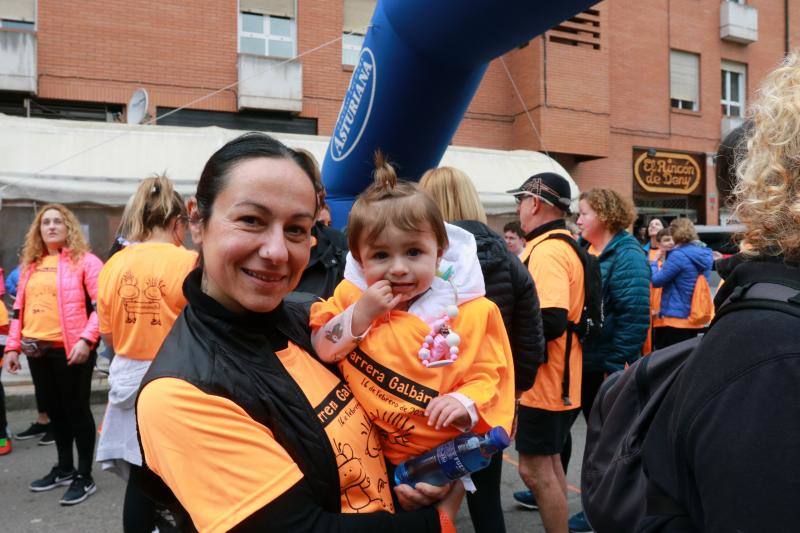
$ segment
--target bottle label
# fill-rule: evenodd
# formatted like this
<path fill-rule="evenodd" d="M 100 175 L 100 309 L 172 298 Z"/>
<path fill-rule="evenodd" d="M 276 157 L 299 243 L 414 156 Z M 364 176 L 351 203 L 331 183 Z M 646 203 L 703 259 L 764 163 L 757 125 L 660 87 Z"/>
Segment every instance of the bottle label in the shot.
<path fill-rule="evenodd" d="M 450 441 L 436 448 L 436 459 L 443 472 L 449 479 L 454 480 L 458 479 L 470 473 L 459 457 L 458 448 L 455 441 Z"/>

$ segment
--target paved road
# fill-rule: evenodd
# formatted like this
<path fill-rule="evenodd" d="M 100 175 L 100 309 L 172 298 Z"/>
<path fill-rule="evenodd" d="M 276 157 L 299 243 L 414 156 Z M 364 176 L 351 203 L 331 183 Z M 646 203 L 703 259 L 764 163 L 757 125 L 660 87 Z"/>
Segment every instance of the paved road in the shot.
<path fill-rule="evenodd" d="M 14 450 L 10 455 L 0 457 L 0 530 L 7 532 L 53 532 L 63 533 L 76 532 L 97 533 L 120 532 L 124 483 L 114 475 L 95 470 L 94 475 L 99 490 L 84 503 L 73 507 L 62 507 L 57 503 L 65 488 L 43 493 L 32 493 L 27 488 L 30 481 L 48 472 L 56 460 L 54 446 L 38 447 L 35 439 L 22 442 L 14 441 Z M 502 489 L 507 528 L 510 533 L 543 531 L 538 513 L 519 509 L 513 504 L 512 493 L 524 487 L 516 474 L 516 452 L 509 450 L 506 454 L 502 483 Z M 572 468 L 568 476 L 571 487 L 569 503 L 571 512 L 577 511 L 580 506 L 579 496 L 574 488 L 579 486 L 579 465 L 585 433 L 584 420 L 580 417 L 573 430 L 573 436 L 576 446 Z M 12 432 L 24 430 L 36 414 L 32 411 L 15 411 L 9 413 L 9 424 Z M 457 523 L 459 533 L 473 533 L 465 503 Z M 94 406 L 96 421 L 102 416 L 103 406 Z"/>

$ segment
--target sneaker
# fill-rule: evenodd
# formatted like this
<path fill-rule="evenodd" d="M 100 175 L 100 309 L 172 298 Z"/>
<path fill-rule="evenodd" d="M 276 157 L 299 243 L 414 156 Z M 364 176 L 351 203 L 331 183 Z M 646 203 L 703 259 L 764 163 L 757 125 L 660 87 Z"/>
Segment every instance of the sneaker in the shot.
<path fill-rule="evenodd" d="M 55 466 L 47 475 L 42 478 L 32 482 L 29 487 L 32 492 L 41 492 L 53 489 L 59 486 L 69 485 L 76 474 L 74 470 L 66 472 Z"/>
<path fill-rule="evenodd" d="M 577 513 L 569 518 L 568 526 L 570 533 L 586 533 L 594 531 L 592 527 L 589 523 L 583 511 Z"/>
<path fill-rule="evenodd" d="M 514 500 L 521 506 L 524 508 L 538 511 L 539 507 L 534 496 L 530 490 L 524 490 L 513 493 Z"/>
<path fill-rule="evenodd" d="M 44 435 L 37 444 L 43 446 L 50 445 L 54 444 L 55 440 L 54 433 L 52 429 L 48 429 Z"/>
<path fill-rule="evenodd" d="M 29 428 L 22 432 L 16 434 L 15 438 L 18 440 L 26 440 L 38 437 L 44 435 L 50 429 L 50 424 L 41 424 L 37 422 L 33 422 Z"/>
<path fill-rule="evenodd" d="M 74 478 L 68 489 L 59 501 L 60 504 L 65 506 L 70 505 L 74 505 L 82 502 L 97 491 L 96 486 L 91 476 L 80 474 L 75 474 Z"/>
<path fill-rule="evenodd" d="M 11 439 L 7 437 L 2 437 L 4 438 L 0 438 L 0 456 L 9 454 L 12 450 Z"/>

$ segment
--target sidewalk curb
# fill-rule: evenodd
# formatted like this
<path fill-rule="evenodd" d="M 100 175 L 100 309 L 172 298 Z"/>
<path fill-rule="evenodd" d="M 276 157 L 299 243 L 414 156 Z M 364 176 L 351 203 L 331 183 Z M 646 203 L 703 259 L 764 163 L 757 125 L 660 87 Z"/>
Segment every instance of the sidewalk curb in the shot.
<path fill-rule="evenodd" d="M 14 391 L 15 387 L 5 386 L 5 397 L 6 411 L 36 410 L 36 401 L 34 392 L 32 387 L 24 387 L 29 390 L 21 391 Z M 90 400 L 90 404 L 104 404 L 107 402 L 109 389 L 107 381 L 98 386 L 93 382 Z"/>

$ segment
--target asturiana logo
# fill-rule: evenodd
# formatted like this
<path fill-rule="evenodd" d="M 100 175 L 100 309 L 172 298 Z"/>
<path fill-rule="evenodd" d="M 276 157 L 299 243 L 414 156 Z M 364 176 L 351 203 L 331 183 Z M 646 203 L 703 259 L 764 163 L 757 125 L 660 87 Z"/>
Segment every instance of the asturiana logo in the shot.
<path fill-rule="evenodd" d="M 339 161 L 347 157 L 358 143 L 367 125 L 371 111 L 376 87 L 376 67 L 374 55 L 370 49 L 365 47 L 361 52 L 358 64 L 353 73 L 340 113 L 333 135 L 331 145 L 331 156 L 334 161 Z"/>

